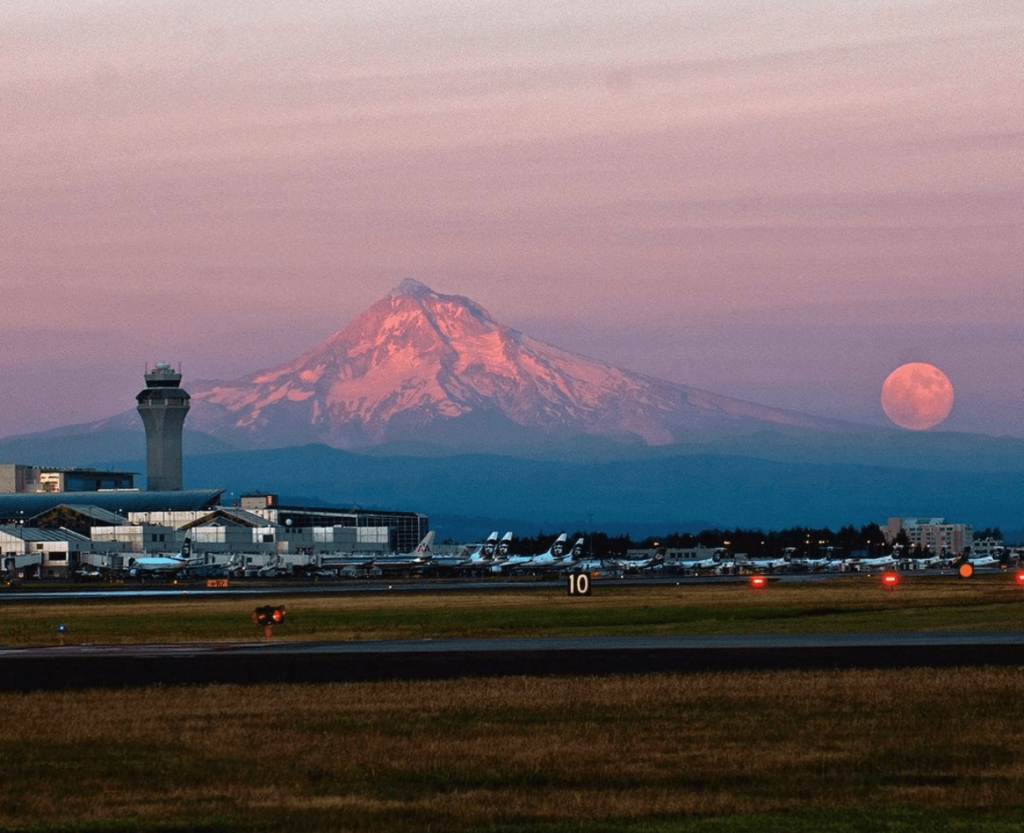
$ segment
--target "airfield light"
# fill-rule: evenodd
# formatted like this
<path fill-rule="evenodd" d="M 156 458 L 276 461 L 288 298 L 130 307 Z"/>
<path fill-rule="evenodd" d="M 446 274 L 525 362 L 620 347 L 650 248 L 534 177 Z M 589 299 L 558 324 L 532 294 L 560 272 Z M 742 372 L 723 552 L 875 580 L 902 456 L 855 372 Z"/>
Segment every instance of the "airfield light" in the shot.
<path fill-rule="evenodd" d="M 898 573 L 894 571 L 885 571 L 881 577 L 881 584 L 884 589 L 892 590 L 896 588 L 900 581 L 900 577 Z"/>
<path fill-rule="evenodd" d="M 273 606 L 267 605 L 256 608 L 253 612 L 251 617 L 253 622 L 258 625 L 263 627 L 265 636 L 269 638 L 272 634 L 272 630 L 273 626 L 282 622 L 287 612 L 284 606 Z"/>
<path fill-rule="evenodd" d="M 974 570 L 973 565 L 969 562 L 966 561 L 960 565 L 958 569 L 958 573 L 961 578 L 970 578 L 973 574 Z"/>
<path fill-rule="evenodd" d="M 750 577 L 749 582 L 750 587 L 754 589 L 762 589 L 767 587 L 767 580 L 765 576 L 760 574 L 755 574 Z"/>
<path fill-rule="evenodd" d="M 1017 571 L 1015 575 L 1015 581 L 1019 586 L 1024 586 L 1024 569 Z"/>

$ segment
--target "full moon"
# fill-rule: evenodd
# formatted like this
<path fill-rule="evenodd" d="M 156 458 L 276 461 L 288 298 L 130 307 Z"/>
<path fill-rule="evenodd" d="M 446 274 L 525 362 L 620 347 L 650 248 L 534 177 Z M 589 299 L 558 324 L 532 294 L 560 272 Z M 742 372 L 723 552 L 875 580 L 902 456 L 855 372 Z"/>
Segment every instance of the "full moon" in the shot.
<path fill-rule="evenodd" d="M 941 423 L 949 414 L 953 405 L 954 395 L 953 386 L 944 372 L 930 363 L 912 362 L 900 366 L 888 376 L 882 386 L 881 403 L 884 411 L 890 420 L 901 427 L 914 430 L 927 430 Z"/>

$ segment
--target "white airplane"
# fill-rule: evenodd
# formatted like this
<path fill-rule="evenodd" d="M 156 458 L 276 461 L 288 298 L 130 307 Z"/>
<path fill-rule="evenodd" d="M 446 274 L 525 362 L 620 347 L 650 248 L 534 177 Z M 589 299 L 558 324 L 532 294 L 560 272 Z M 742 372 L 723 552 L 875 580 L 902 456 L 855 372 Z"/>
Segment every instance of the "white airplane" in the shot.
<path fill-rule="evenodd" d="M 552 546 L 547 552 L 534 558 L 529 567 L 543 568 L 566 565 L 578 560 L 582 554 L 584 543 L 584 538 L 579 538 L 570 551 L 565 553 L 564 545 L 567 541 L 564 533 Z"/>
<path fill-rule="evenodd" d="M 966 557 L 966 559 L 974 568 L 985 567 L 990 567 L 1001 566 L 1002 563 L 1000 558 L 993 556 L 981 556 L 977 557 Z"/>
<path fill-rule="evenodd" d="M 511 532 L 506 533 L 499 544 L 498 531 L 493 531 L 486 540 L 466 555 L 462 555 L 463 563 L 467 566 L 492 565 L 499 551 L 507 555 L 512 536 Z"/>
<path fill-rule="evenodd" d="M 831 568 L 833 564 L 836 570 L 842 562 L 827 555 L 819 558 L 803 557 L 791 560 L 790 564 L 800 569 L 804 569 L 812 571 L 817 571 Z"/>
<path fill-rule="evenodd" d="M 329 573 L 337 571 L 340 576 L 351 577 L 357 576 L 372 569 L 375 557 L 372 553 L 360 556 L 354 555 L 326 554 L 320 560 L 320 566 Z"/>
<path fill-rule="evenodd" d="M 509 548 L 512 543 L 512 533 L 507 532 L 499 542 L 497 531 L 487 535 L 487 539 L 468 555 L 470 564 L 490 564 L 500 553 L 503 557 L 509 555 Z"/>
<path fill-rule="evenodd" d="M 432 547 L 435 536 L 435 532 L 431 529 L 418 545 L 411 555 L 423 558 L 432 555 Z"/>
<path fill-rule="evenodd" d="M 457 570 L 490 569 L 501 558 L 501 554 L 507 555 L 512 538 L 512 532 L 507 532 L 499 543 L 498 532 L 494 531 L 482 543 L 471 545 L 464 545 L 456 555 L 435 555 L 431 562 L 431 566 Z"/>
<path fill-rule="evenodd" d="M 495 552 L 498 545 L 497 533 L 495 530 L 483 543 L 476 545 L 471 551 L 469 545 L 463 546 L 457 554 L 433 554 L 428 565 L 431 568 L 438 568 L 442 570 L 456 570 L 484 566 L 489 566 L 494 563 L 496 556 Z M 506 551 L 512 536 L 510 531 L 503 540 Z"/>
<path fill-rule="evenodd" d="M 665 553 L 658 551 L 651 558 L 643 559 L 615 559 L 610 562 L 615 564 L 621 572 L 638 572 L 650 569 L 655 569 L 663 565 L 665 558 Z"/>
<path fill-rule="evenodd" d="M 606 561 L 603 559 L 586 559 L 581 561 L 577 561 L 564 567 L 562 572 L 579 572 L 583 573 L 604 572 L 608 571 L 610 565 L 613 572 L 621 572 L 621 570 L 617 569 L 618 565 L 610 561 Z"/>
<path fill-rule="evenodd" d="M 373 566 L 383 572 L 405 572 L 418 570 L 431 563 L 434 557 L 432 550 L 432 546 L 435 535 L 434 531 L 430 530 L 413 551 L 404 554 L 378 557 L 373 560 Z"/>
<path fill-rule="evenodd" d="M 790 567 L 791 563 L 789 559 L 784 557 L 777 558 L 757 559 L 750 559 L 741 562 L 737 562 L 737 566 L 749 566 L 761 572 L 767 572 L 772 573 L 777 570 L 782 570 Z"/>
<path fill-rule="evenodd" d="M 850 563 L 853 568 L 859 571 L 870 570 L 883 570 L 894 569 L 896 566 L 896 559 L 891 555 L 874 558 L 861 559 Z"/>
<path fill-rule="evenodd" d="M 376 577 L 384 573 L 378 568 L 374 568 L 373 559 L 369 558 L 360 563 L 348 563 L 340 565 L 336 570 L 336 575 L 340 578 L 363 578 Z"/>
<path fill-rule="evenodd" d="M 933 555 L 935 556 L 917 558 L 913 557 L 909 557 L 905 559 L 900 559 L 901 562 L 905 563 L 908 568 L 914 570 L 923 570 L 948 565 L 952 560 L 941 555 Z"/>
<path fill-rule="evenodd" d="M 611 558 L 589 558 L 580 560 L 575 560 L 561 568 L 563 574 L 575 572 L 608 576 L 621 576 L 625 572 L 619 559 Z M 646 563 L 656 566 L 656 555 L 654 559 L 649 559 Z"/>
<path fill-rule="evenodd" d="M 536 556 L 523 555 L 519 556 L 509 556 L 503 560 L 495 563 L 491 566 L 491 572 L 498 573 L 510 572 L 517 570 L 527 570 L 536 567 L 551 566 L 563 560 L 567 534 L 563 532 L 552 544 L 546 552 Z"/>
<path fill-rule="evenodd" d="M 723 555 L 724 550 L 716 549 L 712 555 L 703 559 L 690 560 L 678 562 L 678 566 L 687 572 L 696 573 L 702 570 L 713 570 L 724 566 Z"/>
<path fill-rule="evenodd" d="M 139 576 L 147 574 L 175 574 L 189 567 L 191 562 L 191 539 L 186 537 L 183 542 L 179 555 L 155 556 L 144 556 L 137 558 L 128 558 L 129 576 Z"/>

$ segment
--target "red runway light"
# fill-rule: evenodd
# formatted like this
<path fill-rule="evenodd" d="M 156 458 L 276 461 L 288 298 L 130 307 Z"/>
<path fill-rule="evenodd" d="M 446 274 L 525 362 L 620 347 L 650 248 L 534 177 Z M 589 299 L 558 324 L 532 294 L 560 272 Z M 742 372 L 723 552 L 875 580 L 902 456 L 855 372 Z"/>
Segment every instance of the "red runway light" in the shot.
<path fill-rule="evenodd" d="M 889 589 L 893 589 L 900 583 L 900 577 L 898 573 L 893 571 L 887 571 L 881 575 L 881 583 L 884 588 Z"/>
<path fill-rule="evenodd" d="M 973 574 L 974 569 L 972 565 L 968 562 L 964 562 L 958 569 L 959 576 L 962 578 L 970 578 Z"/>
<path fill-rule="evenodd" d="M 1019 585 L 1024 586 L 1024 570 L 1018 570 L 1015 575 L 1015 582 Z"/>
<path fill-rule="evenodd" d="M 767 587 L 767 580 L 764 575 L 756 574 L 750 577 L 749 583 L 751 588 L 760 589 Z"/>

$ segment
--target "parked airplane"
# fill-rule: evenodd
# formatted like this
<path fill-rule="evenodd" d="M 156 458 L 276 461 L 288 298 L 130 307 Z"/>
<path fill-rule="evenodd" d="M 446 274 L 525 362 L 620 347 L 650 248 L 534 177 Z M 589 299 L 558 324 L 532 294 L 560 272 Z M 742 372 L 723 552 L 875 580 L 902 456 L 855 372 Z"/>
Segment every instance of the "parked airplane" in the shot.
<path fill-rule="evenodd" d="M 465 566 L 490 566 L 494 562 L 497 552 L 503 548 L 506 555 L 513 534 L 508 531 L 499 544 L 498 531 L 493 531 L 484 542 L 478 545 L 471 551 L 462 555 L 462 561 Z"/>
<path fill-rule="evenodd" d="M 825 569 L 834 559 L 827 555 L 819 558 L 807 557 L 800 556 L 792 558 L 789 563 L 792 568 L 798 570 L 817 571 Z"/>
<path fill-rule="evenodd" d="M 726 550 L 718 548 L 714 550 L 712 555 L 702 559 L 693 559 L 676 562 L 676 566 L 680 567 L 684 571 L 692 574 L 697 573 L 703 570 L 716 570 L 725 566 L 724 557 Z"/>
<path fill-rule="evenodd" d="M 398 573 L 413 572 L 421 570 L 433 560 L 432 544 L 436 533 L 431 529 L 412 552 L 398 555 L 382 556 L 374 559 L 373 567 L 379 569 L 384 573 Z"/>
<path fill-rule="evenodd" d="M 414 555 L 422 558 L 432 556 L 432 547 L 435 536 L 435 532 L 431 529 L 417 546 L 415 550 L 409 555 Z"/>
<path fill-rule="evenodd" d="M 1000 558 L 993 556 L 980 556 L 976 557 L 964 556 L 963 560 L 969 562 L 974 569 L 981 568 L 1002 566 L 1002 562 Z"/>
<path fill-rule="evenodd" d="M 652 557 L 645 559 L 616 559 L 611 562 L 618 566 L 621 573 L 633 573 L 651 569 L 655 569 L 663 565 L 665 558 L 664 552 L 658 550 Z M 701 562 L 687 562 L 692 564 Z"/>
<path fill-rule="evenodd" d="M 558 566 L 568 565 L 572 562 L 578 560 L 583 551 L 584 539 L 580 538 L 569 552 L 565 552 L 566 535 L 563 533 L 547 552 L 537 556 L 526 566 L 530 568 L 547 568 Z"/>
<path fill-rule="evenodd" d="M 828 571 L 844 571 L 849 569 L 849 560 L 845 558 L 839 558 L 826 556 L 821 559 L 809 559 L 804 563 L 813 570 Z"/>
<path fill-rule="evenodd" d="M 186 537 L 183 542 L 179 555 L 155 556 L 144 556 L 137 558 L 128 558 L 129 576 L 139 576 L 147 574 L 164 574 L 169 575 L 176 574 L 190 566 L 191 560 L 191 539 Z"/>
<path fill-rule="evenodd" d="M 384 572 L 374 566 L 374 560 L 372 557 L 366 559 L 361 562 L 351 562 L 340 565 L 336 572 L 337 576 L 341 578 L 365 578 L 376 577 L 383 574 Z"/>
<path fill-rule="evenodd" d="M 791 561 L 785 557 L 779 557 L 777 558 L 751 559 L 736 562 L 737 567 L 747 567 L 752 568 L 760 572 L 774 573 L 775 571 L 788 569 L 791 565 Z"/>
<path fill-rule="evenodd" d="M 476 567 L 489 566 L 494 563 L 496 548 L 498 544 L 497 531 L 491 533 L 487 540 L 471 549 L 468 545 L 462 547 L 457 554 L 433 554 L 428 566 L 433 570 L 448 572 L 457 571 L 464 569 L 470 570 Z M 513 533 L 509 532 L 506 537 L 510 540 Z"/>
<path fill-rule="evenodd" d="M 366 576 L 372 571 L 375 558 L 373 554 L 351 555 L 326 554 L 319 559 L 319 565 L 323 574 L 328 576 L 333 574 L 347 578 L 352 578 Z"/>
<path fill-rule="evenodd" d="M 918 558 L 912 557 L 898 559 L 899 567 L 914 570 L 923 570 L 947 566 L 951 563 L 951 559 L 942 555 L 933 555 L 935 556 L 922 557 Z"/>
<path fill-rule="evenodd" d="M 562 533 L 552 544 L 546 552 L 538 556 L 520 555 L 513 555 L 495 563 L 490 567 L 492 573 L 503 573 L 531 569 L 535 567 L 547 567 L 552 566 L 564 559 L 564 549 L 567 537 L 567 533 Z"/>
<path fill-rule="evenodd" d="M 860 559 L 856 561 L 850 562 L 850 566 L 858 571 L 873 570 L 887 570 L 896 568 L 896 560 L 892 554 L 875 558 Z"/>
<path fill-rule="evenodd" d="M 565 564 L 561 569 L 562 574 L 580 572 L 578 573 L 597 574 L 604 576 L 622 576 L 624 571 L 618 559 L 610 558 L 588 558 Z"/>

